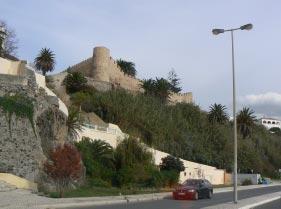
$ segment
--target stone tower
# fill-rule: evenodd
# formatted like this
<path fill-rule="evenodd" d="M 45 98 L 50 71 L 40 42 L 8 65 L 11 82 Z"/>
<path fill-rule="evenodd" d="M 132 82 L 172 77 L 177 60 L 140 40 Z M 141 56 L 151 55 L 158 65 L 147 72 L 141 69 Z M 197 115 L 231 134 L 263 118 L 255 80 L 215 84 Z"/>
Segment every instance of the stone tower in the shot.
<path fill-rule="evenodd" d="M 110 50 L 105 47 L 95 47 L 93 53 L 93 68 L 91 73 L 91 77 L 95 80 L 100 81 L 109 82 L 109 66 L 110 54 Z"/>

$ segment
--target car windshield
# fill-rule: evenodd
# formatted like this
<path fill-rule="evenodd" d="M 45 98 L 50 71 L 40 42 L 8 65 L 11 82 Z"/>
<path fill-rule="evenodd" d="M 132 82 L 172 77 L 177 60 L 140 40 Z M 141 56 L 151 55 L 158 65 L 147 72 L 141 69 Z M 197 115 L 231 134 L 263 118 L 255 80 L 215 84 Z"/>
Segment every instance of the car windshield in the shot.
<path fill-rule="evenodd" d="M 195 186 L 199 185 L 200 181 L 201 180 L 186 180 L 183 184 L 183 185 L 188 186 Z"/>

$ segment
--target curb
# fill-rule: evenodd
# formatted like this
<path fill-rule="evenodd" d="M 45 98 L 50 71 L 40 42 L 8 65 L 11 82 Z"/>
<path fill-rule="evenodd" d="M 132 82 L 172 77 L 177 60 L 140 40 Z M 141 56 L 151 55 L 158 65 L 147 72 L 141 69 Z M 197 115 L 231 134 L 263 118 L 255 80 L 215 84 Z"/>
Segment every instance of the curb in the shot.
<path fill-rule="evenodd" d="M 52 204 L 40 205 L 40 208 L 45 209 L 65 208 L 73 207 L 80 206 L 78 207 L 92 206 L 107 205 L 114 204 L 118 204 L 127 203 L 127 201 L 125 200 L 109 200 L 107 201 L 88 202 L 78 203 L 62 203 Z"/>
<path fill-rule="evenodd" d="M 79 206 L 79 207 L 92 206 L 109 205 L 114 204 L 131 203 L 148 201 L 155 200 L 160 200 L 170 196 L 168 195 L 165 195 L 161 196 L 146 197 L 138 198 L 134 198 L 126 197 L 125 195 L 124 199 L 116 200 L 110 200 L 96 201 L 91 201 L 76 203 L 62 203 L 52 204 L 40 205 L 40 208 L 48 209 L 61 208 L 65 208 Z"/>
<path fill-rule="evenodd" d="M 244 206 L 238 209 L 255 209 L 253 208 L 267 203 L 280 199 L 281 199 L 281 196 L 276 196 L 278 197 L 274 197 L 260 202 L 245 206 Z"/>

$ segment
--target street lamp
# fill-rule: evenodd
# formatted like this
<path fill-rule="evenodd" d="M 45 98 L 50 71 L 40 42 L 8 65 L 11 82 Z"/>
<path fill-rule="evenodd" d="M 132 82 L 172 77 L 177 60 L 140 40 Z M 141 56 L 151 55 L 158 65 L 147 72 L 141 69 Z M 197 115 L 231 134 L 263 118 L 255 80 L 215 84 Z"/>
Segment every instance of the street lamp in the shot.
<path fill-rule="evenodd" d="M 4 41 L 7 35 L 7 34 L 4 27 L 2 26 L 0 26 L 0 56 L 4 55 L 3 54 L 4 45 Z"/>
<path fill-rule="evenodd" d="M 231 32 L 232 53 L 232 67 L 233 87 L 233 111 L 234 131 L 234 171 L 233 181 L 234 199 L 234 203 L 236 204 L 238 200 L 237 189 L 237 129 L 236 110 L 236 93 L 235 78 L 235 74 L 234 55 L 234 48 L 233 31 L 238 30 L 250 30 L 254 27 L 253 26 L 252 24 L 247 24 L 238 28 L 228 29 L 227 30 L 223 29 L 213 29 L 212 32 L 215 36 L 216 35 L 227 32 Z"/>

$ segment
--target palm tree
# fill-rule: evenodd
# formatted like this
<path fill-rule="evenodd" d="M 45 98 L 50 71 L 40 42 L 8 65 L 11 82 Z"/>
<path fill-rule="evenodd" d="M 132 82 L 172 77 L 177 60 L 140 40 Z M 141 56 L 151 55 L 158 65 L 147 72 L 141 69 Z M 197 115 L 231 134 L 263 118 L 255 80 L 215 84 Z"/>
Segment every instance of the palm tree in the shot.
<path fill-rule="evenodd" d="M 89 153 L 92 160 L 97 161 L 106 166 L 110 166 L 109 167 L 113 166 L 113 160 L 114 158 L 113 149 L 111 145 L 104 141 L 99 139 L 95 140 L 90 139 L 92 138 L 87 137 L 83 137 L 81 141 L 77 143 L 76 144 L 76 145 L 82 154 L 86 154 L 87 150 L 90 152 L 91 153 Z"/>
<path fill-rule="evenodd" d="M 98 140 L 94 140 L 91 145 L 92 154 L 93 158 L 103 163 L 107 163 L 113 159 L 113 149 L 111 145 L 106 142 L 99 139 Z"/>
<path fill-rule="evenodd" d="M 127 61 L 120 59 L 118 59 L 117 62 L 117 64 L 125 74 L 135 77 L 137 72 L 135 68 L 135 64 L 132 62 Z"/>
<path fill-rule="evenodd" d="M 35 58 L 34 62 L 36 67 L 38 71 L 41 71 L 44 76 L 45 76 L 47 72 L 50 72 L 54 70 L 55 62 L 55 54 L 48 48 L 42 48 L 37 57 Z"/>
<path fill-rule="evenodd" d="M 79 115 L 80 113 L 78 109 L 74 108 L 70 108 L 68 118 L 66 124 L 68 128 L 68 136 L 72 139 L 76 139 L 78 136 L 78 132 L 81 131 L 82 131 L 82 121 Z"/>
<path fill-rule="evenodd" d="M 155 80 L 150 78 L 151 79 L 144 79 L 142 82 L 141 86 L 144 90 L 144 93 L 147 95 L 152 95 L 154 94 L 155 84 Z"/>
<path fill-rule="evenodd" d="M 226 107 L 224 105 L 218 104 L 216 104 L 216 103 L 212 105 L 208 108 L 210 109 L 208 114 L 208 118 L 209 122 L 214 123 L 224 124 L 224 123 L 228 121 L 228 114 L 226 112 Z"/>
<path fill-rule="evenodd" d="M 86 89 L 87 85 L 87 78 L 80 72 L 69 72 L 66 77 L 65 77 L 63 81 L 63 86 L 64 84 L 66 88 L 66 92 L 69 94 L 73 93 Z"/>
<path fill-rule="evenodd" d="M 251 135 L 251 130 L 253 127 L 256 120 L 256 116 L 252 115 L 254 114 L 254 111 L 249 108 L 244 107 L 239 113 L 237 116 L 237 121 L 238 129 L 243 138 L 244 139 L 249 136 Z"/>
<path fill-rule="evenodd" d="M 147 79 L 142 81 L 142 87 L 147 95 L 153 96 L 157 97 L 157 98 L 161 100 L 159 101 L 166 102 L 169 98 L 171 87 L 169 81 L 163 78 L 156 78 L 155 80 L 153 79 Z"/>
<path fill-rule="evenodd" d="M 170 93 L 170 89 L 171 87 L 169 81 L 163 78 L 156 78 L 155 87 L 155 94 L 162 102 L 166 102 L 169 98 Z"/>

